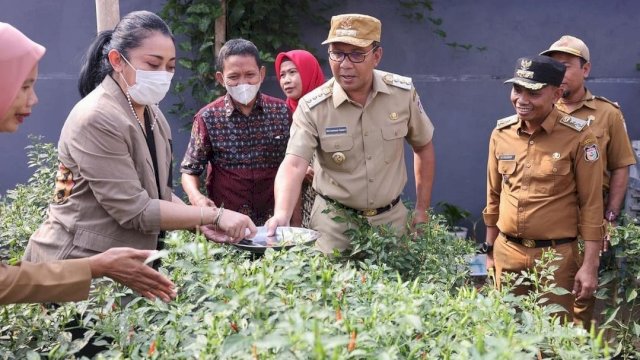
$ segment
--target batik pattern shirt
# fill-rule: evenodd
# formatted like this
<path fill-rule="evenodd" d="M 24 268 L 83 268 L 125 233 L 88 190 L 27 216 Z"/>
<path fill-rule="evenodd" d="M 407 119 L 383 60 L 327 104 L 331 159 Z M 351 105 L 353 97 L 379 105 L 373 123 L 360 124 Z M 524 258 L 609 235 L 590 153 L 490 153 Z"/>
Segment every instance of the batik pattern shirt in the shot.
<path fill-rule="evenodd" d="M 284 101 L 260 93 L 250 114 L 246 116 L 236 108 L 228 94 L 217 99 L 200 110 L 194 118 L 190 142 L 181 165 L 181 172 L 198 176 L 208 169 L 206 184 L 208 196 L 218 205 L 250 216 L 256 225 L 261 225 L 272 215 L 274 204 L 273 185 L 278 168 L 284 157 L 289 135 L 291 119 L 289 111 Z"/>

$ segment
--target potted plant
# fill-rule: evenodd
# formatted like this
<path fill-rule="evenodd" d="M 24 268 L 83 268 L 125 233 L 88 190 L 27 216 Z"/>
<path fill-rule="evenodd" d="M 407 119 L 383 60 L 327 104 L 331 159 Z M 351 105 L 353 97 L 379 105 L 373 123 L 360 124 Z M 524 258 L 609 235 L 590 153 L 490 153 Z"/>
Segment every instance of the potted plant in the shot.
<path fill-rule="evenodd" d="M 469 217 L 471 214 L 470 212 L 456 205 L 443 201 L 437 203 L 436 207 L 439 213 L 444 217 L 446 225 L 451 233 L 457 237 L 462 238 L 466 238 L 468 233 L 468 228 L 460 225 L 461 222 Z"/>

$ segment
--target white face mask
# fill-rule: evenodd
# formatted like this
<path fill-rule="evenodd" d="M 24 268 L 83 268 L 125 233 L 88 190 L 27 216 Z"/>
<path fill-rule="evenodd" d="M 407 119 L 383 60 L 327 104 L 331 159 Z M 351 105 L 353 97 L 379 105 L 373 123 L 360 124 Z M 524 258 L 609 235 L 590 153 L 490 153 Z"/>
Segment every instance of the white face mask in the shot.
<path fill-rule="evenodd" d="M 253 85 L 249 84 L 240 84 L 235 86 L 224 85 L 227 91 L 234 100 L 244 105 L 249 104 L 256 96 L 260 88 L 260 84 Z"/>
<path fill-rule="evenodd" d="M 128 92 L 132 100 L 141 105 L 151 105 L 158 104 L 166 95 L 170 87 L 172 78 L 174 74 L 172 72 L 162 71 L 148 71 L 135 69 L 123 55 L 122 57 L 136 72 L 136 82 L 132 87 L 124 80 L 124 76 L 122 77 L 128 87 Z"/>

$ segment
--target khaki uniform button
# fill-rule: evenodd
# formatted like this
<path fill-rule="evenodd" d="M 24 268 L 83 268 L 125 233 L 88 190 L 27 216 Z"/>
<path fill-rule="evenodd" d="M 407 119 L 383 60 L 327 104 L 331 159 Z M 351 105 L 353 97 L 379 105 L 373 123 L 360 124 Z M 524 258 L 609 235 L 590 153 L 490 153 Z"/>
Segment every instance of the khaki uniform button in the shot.
<path fill-rule="evenodd" d="M 528 142 L 530 143 L 528 144 L 533 145 L 534 143 L 534 141 L 532 140 Z"/>
<path fill-rule="evenodd" d="M 557 172 L 557 168 L 553 168 L 552 170 L 555 174 Z"/>
<path fill-rule="evenodd" d="M 525 210 L 523 209 L 525 208 L 522 207 L 518 208 L 519 213 L 520 212 L 523 212 Z"/>
<path fill-rule="evenodd" d="M 528 186 L 523 186 L 522 188 L 523 190 L 527 190 L 528 188 Z"/>

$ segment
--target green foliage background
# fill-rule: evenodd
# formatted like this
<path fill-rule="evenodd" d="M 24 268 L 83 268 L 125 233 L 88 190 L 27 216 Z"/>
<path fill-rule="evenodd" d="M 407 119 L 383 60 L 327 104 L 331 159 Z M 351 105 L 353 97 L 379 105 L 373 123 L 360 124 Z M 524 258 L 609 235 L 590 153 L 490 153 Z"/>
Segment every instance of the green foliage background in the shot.
<path fill-rule="evenodd" d="M 220 2 L 207 0 L 168 0 L 160 13 L 172 29 L 178 40 L 178 47 L 183 53 L 178 62 L 189 73 L 182 79 L 176 79 L 174 89 L 179 99 L 172 110 L 182 118 L 191 118 L 198 109 L 222 94 L 222 87 L 216 87 L 214 43 L 215 37 L 215 19 L 222 14 Z M 275 60 L 275 56 L 279 51 L 301 48 L 314 52 L 315 50 L 303 42 L 300 36 L 300 30 L 305 25 L 300 21 L 309 21 L 321 23 L 328 23 L 327 11 L 337 4 L 336 0 L 311 1 L 307 0 L 294 1 L 290 0 L 229 0 L 227 4 L 227 39 L 242 37 L 253 42 L 260 51 L 261 59 L 268 68 Z"/>

